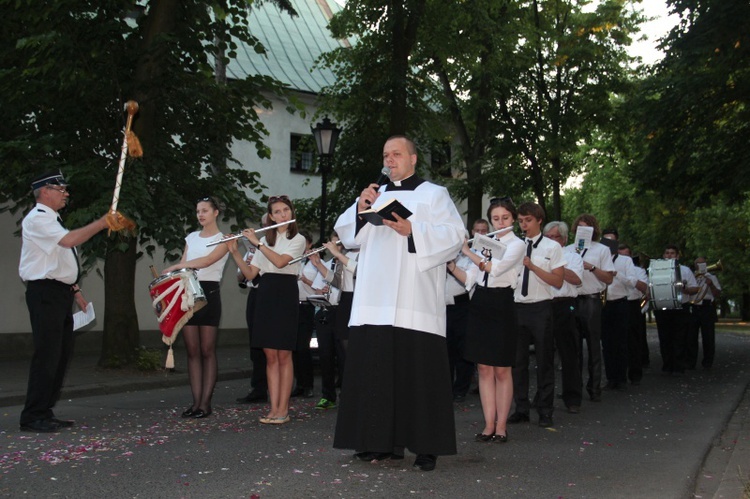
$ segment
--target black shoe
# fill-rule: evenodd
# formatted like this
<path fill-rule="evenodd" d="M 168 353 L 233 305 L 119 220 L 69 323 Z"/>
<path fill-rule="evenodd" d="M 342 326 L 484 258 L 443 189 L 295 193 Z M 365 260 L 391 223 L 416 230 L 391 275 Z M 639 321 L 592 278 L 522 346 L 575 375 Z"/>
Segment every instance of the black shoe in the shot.
<path fill-rule="evenodd" d="M 508 439 L 507 435 L 507 431 L 506 430 L 506 435 L 497 435 L 497 434 L 493 436 L 492 441 L 494 443 L 507 443 Z"/>
<path fill-rule="evenodd" d="M 436 465 L 437 456 L 428 454 L 419 454 L 416 458 L 412 468 L 422 471 L 431 471 L 435 469 Z"/>
<path fill-rule="evenodd" d="M 494 433 L 490 434 L 486 434 L 480 433 L 475 435 L 475 441 L 477 442 L 481 442 L 486 443 L 492 441 L 495 436 L 495 434 Z"/>
<path fill-rule="evenodd" d="M 56 424 L 61 428 L 69 428 L 74 426 L 76 422 L 69 420 L 61 420 L 56 418 L 52 418 L 49 420 Z"/>
<path fill-rule="evenodd" d="M 192 417 L 196 419 L 200 419 L 205 418 L 211 415 L 212 411 L 210 407 L 205 411 L 201 409 L 199 409 L 193 412 Z"/>
<path fill-rule="evenodd" d="M 60 426 L 56 423 L 51 420 L 38 420 L 34 421 L 20 425 L 20 430 L 24 431 L 40 433 L 54 433 L 59 432 Z"/>
<path fill-rule="evenodd" d="M 524 413 L 516 412 L 509 416 L 506 423 L 511 424 L 515 424 L 523 422 L 529 422 L 530 420 L 529 415 Z"/>
<path fill-rule="evenodd" d="M 390 458 L 397 459 L 402 459 L 404 456 L 397 456 L 391 453 L 385 453 L 364 451 L 364 452 L 355 453 L 354 457 L 359 460 L 369 462 L 377 462 L 386 460 Z"/>
<path fill-rule="evenodd" d="M 193 417 L 196 412 L 196 408 L 195 410 L 192 406 L 182 412 L 181 417 L 184 418 L 188 418 Z"/>
<path fill-rule="evenodd" d="M 554 426 L 554 423 L 551 415 L 540 415 L 539 417 L 538 426 L 541 427 L 546 428 Z"/>
<path fill-rule="evenodd" d="M 236 402 L 240 404 L 263 403 L 267 402 L 268 398 L 267 393 L 262 392 L 259 390 L 253 390 L 244 397 L 238 398 L 237 397 Z"/>
<path fill-rule="evenodd" d="M 306 388 L 298 387 L 292 391 L 291 396 L 292 397 L 312 398 L 314 395 L 313 389 L 311 388 Z"/>
<path fill-rule="evenodd" d="M 569 405 L 571 406 L 567 406 L 567 412 L 571 414 L 579 414 L 580 412 L 580 406 L 574 405 Z"/>

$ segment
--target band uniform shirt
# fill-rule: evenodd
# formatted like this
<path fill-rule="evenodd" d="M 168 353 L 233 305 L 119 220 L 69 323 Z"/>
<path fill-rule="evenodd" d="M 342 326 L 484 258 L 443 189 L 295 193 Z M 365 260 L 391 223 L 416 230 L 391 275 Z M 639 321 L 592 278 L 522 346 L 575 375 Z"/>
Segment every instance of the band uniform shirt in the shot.
<path fill-rule="evenodd" d="M 713 284 L 717 290 L 721 291 L 721 287 L 717 278 L 717 277 L 710 273 L 706 273 L 702 278 L 696 278 L 696 282 L 698 282 L 701 287 L 706 287 L 706 292 L 703 298 L 703 301 L 708 300 L 712 302 L 716 300 L 710 288 L 705 280 L 710 279 Z M 691 295 L 691 298 L 695 299 L 694 298 L 701 294 L 700 292 L 695 295 Z"/>
<path fill-rule="evenodd" d="M 353 292 L 354 288 L 356 273 L 358 262 L 359 250 L 349 250 L 344 253 L 344 255 L 347 259 L 346 266 L 339 262 L 338 267 L 332 266 L 329 271 L 324 277 L 324 279 L 327 283 L 331 284 L 342 292 Z M 339 278 L 337 279 L 334 273 L 334 268 L 338 269 Z"/>
<path fill-rule="evenodd" d="M 35 207 L 24 217 L 22 224 L 22 246 L 19 267 L 19 275 L 23 281 L 29 281 L 45 279 L 52 279 L 70 285 L 74 284 L 78 277 L 78 265 L 74 252 L 69 248 L 64 247 L 59 244 L 61 240 L 69 231 L 61 225 L 58 213 L 51 208 L 41 203 L 37 203 Z"/>
<path fill-rule="evenodd" d="M 532 250 L 530 258 L 533 264 L 545 271 L 550 272 L 555 269 L 565 266 L 566 260 L 561 246 L 556 242 L 539 234 L 536 240 L 532 239 L 527 239 L 527 241 L 532 241 L 532 245 L 537 244 Z M 523 297 L 521 289 L 522 271 L 517 276 L 518 284 L 515 289 L 514 301 L 517 303 L 535 303 L 552 299 L 554 287 L 548 284 L 538 277 L 535 272 L 529 271 L 528 294 Z M 525 253 L 526 243 L 521 243 Z M 524 267 L 521 264 L 521 271 Z"/>
<path fill-rule="evenodd" d="M 300 279 L 298 279 L 299 301 L 302 302 L 307 302 L 307 298 L 310 296 L 319 294 L 319 290 L 315 289 L 311 286 L 302 281 L 300 277 L 304 277 L 313 283 L 319 274 L 318 270 L 312 262 L 308 259 L 302 267 L 299 275 Z"/>
<path fill-rule="evenodd" d="M 631 257 L 617 254 L 613 256 L 616 274 L 613 279 L 612 283 L 608 285 L 607 292 L 607 301 L 612 301 L 624 298 L 628 298 L 630 292 L 635 286 L 639 280 Z"/>
<path fill-rule="evenodd" d="M 523 256 L 525 255 L 526 247 L 525 243 L 511 231 L 501 236 L 498 240 L 506 246 L 505 252 L 501 258 L 491 258 L 492 265 L 491 265 L 487 280 L 487 288 L 515 288 L 517 284 L 519 271 L 521 273 L 523 266 Z M 472 266 L 467 274 L 466 285 L 466 289 L 470 289 L 475 285 L 483 285 L 484 278 L 487 273 L 479 270 L 476 264 Z"/>
<path fill-rule="evenodd" d="M 588 263 L 603 271 L 612 272 L 615 270 L 610 249 L 606 246 L 596 241 L 592 241 L 591 246 L 580 255 L 585 263 Z M 588 295 L 600 293 L 606 289 L 607 284 L 599 280 L 593 272 L 589 271 L 584 271 L 582 277 L 582 283 L 578 289 L 578 295 Z M 564 248 L 566 253 L 576 253 L 576 248 L 574 244 L 570 244 Z"/>
<path fill-rule="evenodd" d="M 187 246 L 186 261 L 206 256 L 210 254 L 216 247 L 208 247 L 207 244 L 220 240 L 225 236 L 221 233 L 205 238 L 200 236 L 200 230 L 189 234 L 185 238 Z M 225 264 L 229 256 L 228 251 L 223 257 L 209 266 L 197 270 L 197 276 L 199 281 L 209 281 L 220 282 L 222 277 Z"/>
<path fill-rule="evenodd" d="M 290 256 L 294 259 L 303 255 L 306 245 L 306 238 L 299 233 L 291 239 L 287 239 L 286 233 L 277 234 L 275 247 L 268 245 L 265 236 L 259 241 L 278 254 L 285 254 Z M 251 265 L 259 269 L 261 275 L 268 273 L 284 274 L 298 276 L 301 265 L 299 262 L 287 265 L 281 269 L 277 267 L 265 256 L 261 250 L 256 249 L 255 255 Z"/>
<path fill-rule="evenodd" d="M 357 283 L 355 288 L 349 326 L 372 325 L 386 325 L 434 334 L 445 337 L 446 331 L 445 297 L 446 263 L 454 258 L 464 241 L 465 227 L 446 188 L 419 179 L 414 175 L 398 183 L 399 190 L 387 190 L 388 186 L 382 186 L 375 207 L 396 198 L 413 213 L 409 218 L 412 230 L 411 237 L 405 237 L 385 225 L 377 226 L 367 223 L 357 232 L 357 201 L 338 218 L 335 229 L 345 247 L 361 249 L 358 263 Z M 409 238 L 413 241 L 415 252 L 409 252 Z"/>
<path fill-rule="evenodd" d="M 638 281 L 648 284 L 648 274 L 646 270 L 639 266 L 634 266 L 634 270 Z M 629 301 L 635 300 L 639 300 L 639 301 L 643 298 L 644 294 L 636 288 L 634 287 L 628 291 L 628 295 L 627 297 Z"/>
<path fill-rule="evenodd" d="M 685 283 L 687 288 L 694 287 L 698 287 L 697 281 L 692 271 L 687 266 L 679 264 L 682 279 Z M 691 299 L 691 295 L 683 292 L 682 295 L 682 305 L 690 303 Z"/>
<path fill-rule="evenodd" d="M 465 286 L 455 276 L 449 272 L 446 273 L 445 294 L 444 293 L 446 305 L 455 305 L 455 296 L 462 295 L 467 293 Z M 455 261 L 456 268 L 459 268 L 468 274 L 469 269 L 475 266 L 469 257 L 460 252 Z"/>
<path fill-rule="evenodd" d="M 572 271 L 581 280 L 584 273 L 583 260 L 579 254 L 575 252 L 569 252 L 563 251 L 566 260 L 565 269 Z M 552 287 L 553 298 L 573 298 L 577 297 L 579 287 L 564 280 L 561 288 L 556 288 Z"/>
<path fill-rule="evenodd" d="M 328 297 L 328 302 L 333 306 L 338 305 L 341 289 L 332 284 L 334 273 L 334 269 L 337 262 L 335 258 L 332 258 L 327 261 L 322 262 L 328 270 L 325 275 L 320 272 L 318 272 L 313 282 L 312 286 L 314 289 L 322 291 L 325 287 L 329 288 L 326 294 Z M 339 261 L 338 266 L 344 266 Z"/>

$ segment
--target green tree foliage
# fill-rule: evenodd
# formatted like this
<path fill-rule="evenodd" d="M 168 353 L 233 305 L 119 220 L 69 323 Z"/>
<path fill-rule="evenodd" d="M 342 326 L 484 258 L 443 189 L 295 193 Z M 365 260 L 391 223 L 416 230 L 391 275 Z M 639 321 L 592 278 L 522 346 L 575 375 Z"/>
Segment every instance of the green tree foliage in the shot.
<path fill-rule="evenodd" d="M 118 235 L 94 238 L 83 248 L 89 265 L 97 258 L 104 259 L 106 299 L 102 364 L 110 364 L 113 358 L 130 360 L 135 355 L 138 339 L 134 282 L 137 244 L 151 255 L 158 244 L 172 260 L 181 253 L 186 227 L 194 225 L 194 202 L 207 195 L 214 195 L 226 202 L 225 220 L 258 219 L 244 193 L 246 189 L 259 189 L 258 173 L 242 168 L 232 156 L 231 144 L 242 139 L 255 145 L 260 158 L 271 154 L 262 141 L 266 133 L 254 109 L 271 106 L 261 91 L 282 92 L 275 81 L 260 77 L 220 84 L 214 69 L 215 53 L 224 64 L 233 57 L 237 39 L 260 52 L 264 49 L 250 33 L 247 1 L 164 0 L 144 2 L 113 0 L 58 0 L 45 2 L 0 0 L 3 11 L 0 40 L 0 89 L 3 105 L 0 145 L 4 174 L 0 180 L 0 202 L 14 213 L 27 210 L 32 201 L 29 191 L 29 179 L 42 171 L 61 168 L 71 184 L 72 202 L 65 220 L 74 228 L 104 214 L 111 203 L 122 139 L 124 101 L 136 99 L 141 107 L 133 126 L 145 150 L 143 159 L 127 163 L 118 209 L 138 223 L 137 237 Z"/>

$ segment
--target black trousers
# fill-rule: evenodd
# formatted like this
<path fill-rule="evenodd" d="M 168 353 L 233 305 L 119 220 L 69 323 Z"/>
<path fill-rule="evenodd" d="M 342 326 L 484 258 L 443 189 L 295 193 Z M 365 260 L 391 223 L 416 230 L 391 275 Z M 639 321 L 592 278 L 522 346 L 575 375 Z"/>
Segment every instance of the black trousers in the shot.
<path fill-rule="evenodd" d="M 630 309 L 626 297 L 618 300 L 607 301 L 602 312 L 602 345 L 605 370 L 608 383 L 621 384 L 627 382 L 627 371 L 629 359 L 628 345 Z"/>
<path fill-rule="evenodd" d="M 318 342 L 318 348 L 320 364 L 322 384 L 322 397 L 333 402 L 337 401 L 336 382 L 336 378 L 340 359 L 338 353 L 340 350 L 338 343 L 341 341 L 337 338 L 336 329 L 338 307 L 331 307 L 326 309 L 320 309 L 315 315 L 315 329 Z"/>
<path fill-rule="evenodd" d="M 601 338 L 602 316 L 602 301 L 599 297 L 579 296 L 576 300 L 576 323 L 578 328 L 580 345 L 579 351 L 581 356 L 580 360 L 581 370 L 583 365 L 583 347 L 582 342 L 586 340 L 588 357 L 588 377 L 586 388 L 591 398 L 598 398 L 601 394 L 602 360 Z"/>
<path fill-rule="evenodd" d="M 265 354 L 261 348 L 254 348 L 250 347 L 250 357 L 252 365 L 251 386 L 252 391 L 259 391 L 263 393 L 267 393 L 267 385 L 266 358 Z M 256 294 L 256 289 L 249 287 L 246 309 L 246 319 L 249 337 L 249 344 L 252 345 L 252 335 L 253 329 Z"/>
<path fill-rule="evenodd" d="M 690 305 L 686 305 L 682 308 L 670 310 L 655 310 L 654 313 L 656 319 L 660 346 L 660 350 L 663 362 L 662 371 L 672 373 L 672 372 L 683 373 L 686 367 L 686 346 L 688 331 L 690 324 L 690 315 L 687 308 Z"/>
<path fill-rule="evenodd" d="M 312 357 L 310 347 L 310 343 L 314 328 L 314 321 L 315 307 L 311 303 L 305 302 L 299 303 L 299 317 L 296 349 L 293 353 L 293 359 L 294 371 L 297 383 L 297 388 L 312 389 L 314 380 Z"/>
<path fill-rule="evenodd" d="M 628 300 L 629 315 L 628 338 L 628 379 L 634 383 L 639 383 L 643 375 L 643 357 L 644 359 L 643 346 L 645 343 L 646 330 L 645 315 L 641 313 L 641 309 L 640 300 Z M 649 352 L 646 352 L 646 359 Z"/>
<path fill-rule="evenodd" d="M 562 369 L 562 397 L 566 407 L 575 406 L 580 406 L 582 401 L 582 375 L 580 365 L 580 341 L 575 322 L 575 298 L 555 298 L 552 303 L 553 313 L 553 331 L 555 346 L 560 358 Z"/>
<path fill-rule="evenodd" d="M 467 330 L 469 303 L 468 294 L 458 296 L 457 304 L 446 306 L 446 319 L 447 323 L 446 336 L 453 393 L 454 396 L 465 396 L 468 392 L 474 372 L 474 364 L 464 359 L 464 352 Z"/>
<path fill-rule="evenodd" d="M 518 336 L 515 365 L 512 370 L 514 397 L 516 412 L 528 414 L 530 410 L 529 389 L 529 349 L 532 338 L 535 346 L 537 389 L 535 398 L 538 414 L 552 416 L 554 408 L 554 347 L 552 307 L 552 300 L 546 300 L 541 302 L 525 304 L 516 303 L 518 326 Z"/>
<path fill-rule="evenodd" d="M 691 305 L 691 312 L 692 322 L 687 341 L 687 367 L 692 369 L 696 367 L 698 355 L 698 337 L 700 333 L 702 341 L 703 353 L 702 366 L 707 368 L 712 366 L 714 360 L 715 350 L 715 332 L 716 312 L 713 303 L 706 299 L 701 305 Z"/>
<path fill-rule="evenodd" d="M 26 301 L 30 316 L 34 347 L 34 351 L 30 366 L 26 400 L 20 419 L 21 425 L 54 417 L 53 409 L 60 396 L 64 378 L 73 350 L 74 342 L 72 309 L 74 298 L 70 285 L 55 280 L 40 280 L 27 282 Z"/>

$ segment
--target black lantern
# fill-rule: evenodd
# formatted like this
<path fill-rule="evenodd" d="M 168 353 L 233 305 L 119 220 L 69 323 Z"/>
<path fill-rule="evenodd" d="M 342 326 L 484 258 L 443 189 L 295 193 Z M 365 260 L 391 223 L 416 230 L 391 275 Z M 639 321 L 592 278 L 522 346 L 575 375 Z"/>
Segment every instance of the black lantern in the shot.
<path fill-rule="evenodd" d="M 327 116 L 322 121 L 316 124 L 311 130 L 315 138 L 319 159 L 319 169 L 321 173 L 321 207 L 320 230 L 320 240 L 323 241 L 326 237 L 326 230 L 325 226 L 327 206 L 327 177 L 332 168 L 334 153 L 338 137 L 342 130 L 329 120 Z"/>

